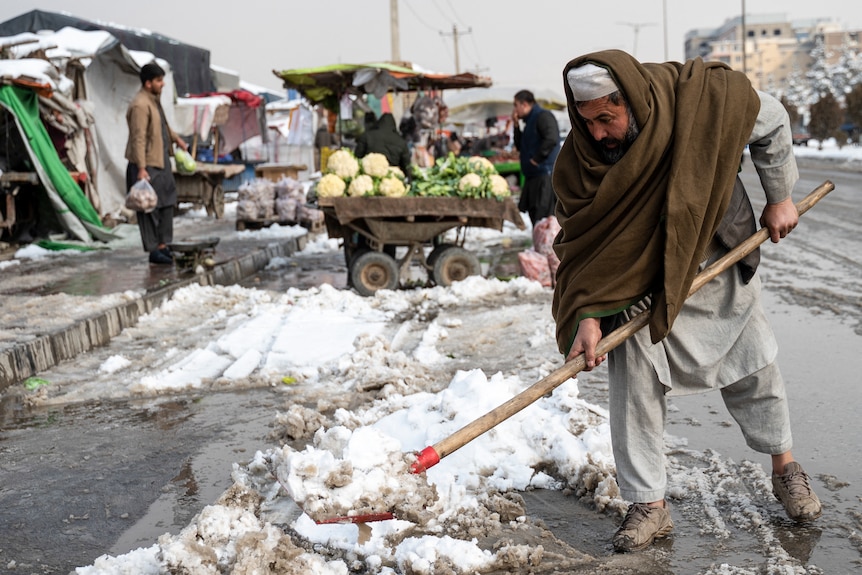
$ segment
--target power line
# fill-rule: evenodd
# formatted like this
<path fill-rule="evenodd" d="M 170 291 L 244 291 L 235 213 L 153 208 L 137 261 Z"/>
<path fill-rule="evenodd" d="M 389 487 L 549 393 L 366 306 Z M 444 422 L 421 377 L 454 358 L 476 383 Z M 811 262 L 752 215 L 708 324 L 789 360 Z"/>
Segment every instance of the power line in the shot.
<path fill-rule="evenodd" d="M 455 17 L 455 19 L 458 23 L 462 24 L 463 27 L 464 23 L 459 17 L 452 4 L 450 0 L 446 0 L 446 2 L 452 12 L 452 13 Z"/>
<path fill-rule="evenodd" d="M 433 3 L 435 7 L 441 15 L 445 20 L 449 21 L 451 20 L 450 16 L 444 13 L 437 1 L 438 0 L 433 0 Z"/>
<path fill-rule="evenodd" d="M 436 32 L 440 32 L 440 29 L 429 24 L 423 20 L 412 6 L 408 0 L 404 0 L 404 3 L 413 14 L 420 23 L 431 30 Z"/>

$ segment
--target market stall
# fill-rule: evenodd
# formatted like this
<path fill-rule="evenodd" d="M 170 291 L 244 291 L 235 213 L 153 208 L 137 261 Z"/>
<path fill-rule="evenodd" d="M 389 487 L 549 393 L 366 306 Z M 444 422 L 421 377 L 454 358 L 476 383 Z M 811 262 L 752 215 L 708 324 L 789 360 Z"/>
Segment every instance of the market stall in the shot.
<path fill-rule="evenodd" d="M 522 228 L 523 222 L 511 198 L 489 198 L 438 197 L 457 194 L 437 189 L 430 198 L 419 192 L 412 197 L 319 197 L 318 201 L 330 237 L 342 239 L 351 284 L 361 295 L 371 295 L 379 289 L 393 289 L 399 286 L 408 266 L 416 262 L 436 285 L 446 285 L 480 272 L 478 257 L 463 248 L 463 231 L 471 227 L 489 227 L 501 230 L 505 219 Z M 388 63 L 338 64 L 316 68 L 275 71 L 286 87 L 297 90 L 312 103 L 340 112 L 347 99 L 371 96 L 381 99 L 391 92 L 409 92 L 425 96 L 445 90 L 491 86 L 491 79 L 470 73 L 450 75 L 428 72 L 409 65 L 405 66 Z M 440 243 L 441 234 L 454 229 L 461 238 L 454 243 Z M 400 257 L 396 257 L 398 247 L 406 249 Z M 426 258 L 426 248 L 432 249 Z"/>
<path fill-rule="evenodd" d="M 332 110 L 336 110 L 341 99 L 348 94 L 361 95 L 372 94 L 379 98 L 391 91 L 400 92 L 410 92 L 483 87 L 491 86 L 491 78 L 468 73 L 462 73 L 453 75 L 429 72 L 409 65 L 405 66 L 383 62 L 363 64 L 338 64 L 304 69 L 274 70 L 274 74 L 283 80 L 285 88 L 298 90 L 312 104 L 321 104 Z"/>

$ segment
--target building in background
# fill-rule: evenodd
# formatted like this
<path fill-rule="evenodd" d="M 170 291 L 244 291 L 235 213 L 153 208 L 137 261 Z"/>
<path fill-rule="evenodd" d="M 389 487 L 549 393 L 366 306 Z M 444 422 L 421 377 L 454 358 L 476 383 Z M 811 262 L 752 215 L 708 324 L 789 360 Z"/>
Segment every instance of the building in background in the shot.
<path fill-rule="evenodd" d="M 834 65 L 849 52 L 858 54 L 860 50 L 860 30 L 847 30 L 840 23 L 827 19 L 788 21 L 785 14 L 747 14 L 743 34 L 743 22 L 740 16 L 728 19 L 719 27 L 712 29 L 697 29 L 689 31 L 685 37 L 685 59 L 699 56 L 707 60 L 724 62 L 737 70 L 744 70 L 755 88 L 775 94 L 782 94 L 787 91 L 794 77 L 804 76 L 813 66 L 819 64 Z M 823 53 L 825 62 L 815 62 L 817 53 Z"/>

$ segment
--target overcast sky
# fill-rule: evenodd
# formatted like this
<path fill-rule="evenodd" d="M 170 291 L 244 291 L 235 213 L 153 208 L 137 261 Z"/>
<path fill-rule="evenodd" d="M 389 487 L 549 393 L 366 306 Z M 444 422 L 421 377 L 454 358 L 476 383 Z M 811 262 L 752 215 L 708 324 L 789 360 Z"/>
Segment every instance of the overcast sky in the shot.
<path fill-rule="evenodd" d="M 458 26 L 460 69 L 490 76 L 496 85 L 532 89 L 552 89 L 562 94 L 562 70 L 567 61 L 579 55 L 605 48 L 621 48 L 646 61 L 682 60 L 685 34 L 692 29 L 713 28 L 740 14 L 744 3 L 748 14 L 782 14 L 791 20 L 829 18 L 856 30 L 862 28 L 862 3 L 857 0 L 747 0 L 696 2 L 689 0 L 627 0 L 583 2 L 564 0 L 399 0 L 400 44 L 401 58 L 436 72 L 455 72 L 453 26 Z M 217 1 L 207 3 L 170 0 L 123 2 L 112 0 L 42 0 L 37 3 L 6 0 L 0 3 L 0 22 L 35 9 L 68 12 L 78 17 L 146 29 L 210 50 L 212 64 L 238 71 L 243 80 L 279 90 L 280 82 L 271 71 L 339 63 L 357 63 L 391 59 L 390 0 L 258 0 L 249 3 Z"/>

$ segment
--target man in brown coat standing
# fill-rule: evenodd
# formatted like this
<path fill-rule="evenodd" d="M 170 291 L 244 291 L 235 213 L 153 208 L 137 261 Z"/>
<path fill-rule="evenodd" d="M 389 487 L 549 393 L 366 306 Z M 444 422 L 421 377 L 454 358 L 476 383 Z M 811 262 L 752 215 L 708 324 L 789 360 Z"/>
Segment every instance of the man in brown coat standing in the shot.
<path fill-rule="evenodd" d="M 131 102 L 126 114 L 129 136 L 125 156 L 129 162 L 126 174 L 126 185 L 129 190 L 137 181 L 148 180 L 159 198 L 156 208 L 151 213 L 137 212 L 137 219 L 144 250 L 149 253 L 149 262 L 156 264 L 172 264 L 173 260 L 168 245 L 173 239 L 173 208 L 177 201 L 176 185 L 171 168 L 170 157 L 173 153 L 172 144 L 175 143 L 186 151 L 188 146 L 181 137 L 175 134 L 168 125 L 160 101 L 160 96 L 165 83 L 165 71 L 155 62 L 142 67 L 140 74 L 142 86 Z"/>

